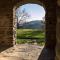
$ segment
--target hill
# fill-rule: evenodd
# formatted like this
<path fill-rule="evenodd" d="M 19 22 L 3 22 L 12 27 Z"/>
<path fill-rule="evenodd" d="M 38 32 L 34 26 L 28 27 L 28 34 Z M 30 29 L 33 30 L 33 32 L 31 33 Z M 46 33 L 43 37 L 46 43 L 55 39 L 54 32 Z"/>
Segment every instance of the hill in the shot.
<path fill-rule="evenodd" d="M 34 20 L 36 21 L 32 21 L 24 23 L 19 25 L 19 28 L 30 29 L 44 29 L 45 28 L 45 24 L 44 21 L 40 20 Z"/>

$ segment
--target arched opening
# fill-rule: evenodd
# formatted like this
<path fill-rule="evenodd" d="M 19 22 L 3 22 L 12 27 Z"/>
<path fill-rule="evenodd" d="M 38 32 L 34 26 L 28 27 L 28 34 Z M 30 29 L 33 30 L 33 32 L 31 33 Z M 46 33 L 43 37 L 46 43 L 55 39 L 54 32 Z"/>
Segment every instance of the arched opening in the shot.
<path fill-rule="evenodd" d="M 20 5 L 18 4 L 20 6 L 23 4 L 28 3 L 26 2 L 32 3 L 30 2 L 34 3 L 32 2 L 34 1 L 36 4 L 38 0 L 15 0 L 11 1 L 12 0 L 3 2 L 3 0 L 1 2 L 1 6 L 0 7 L 1 7 L 0 11 L 1 9 L 0 13 L 1 17 L 0 17 L 2 24 L 0 25 L 1 27 L 0 26 L 1 30 L 0 28 L 1 32 L 1 34 L 0 38 L 1 36 L 0 41 L 1 39 L 0 43 L 1 47 L 2 45 L 6 46 L 10 47 L 8 46 L 13 46 L 15 43 L 16 38 L 15 35 L 16 34 L 14 29 L 14 33 L 13 34 L 13 29 L 17 28 L 16 27 L 15 25 L 17 23 L 15 23 L 17 20 L 15 22 L 15 17 L 16 19 L 15 15 L 17 14 L 13 14 L 15 11 L 13 13 L 12 9 L 14 4 L 15 5 L 20 2 Z M 57 18 L 56 20 L 57 16 L 56 17 L 57 13 L 56 15 L 57 0 L 40 0 L 38 1 L 43 1 L 44 4 L 45 2 L 46 14 L 46 39 L 45 50 L 44 48 L 40 56 L 39 60 L 55 60 L 56 54 L 54 53 L 56 53 L 55 49 L 56 45 L 56 28 Z M 17 55 L 21 57 L 19 53 L 21 50 L 19 50 L 18 54 Z M 8 20 L 8 26 L 6 23 Z M 15 57 L 15 53 L 14 53 L 10 55 L 13 55 L 14 54 Z M 25 49 L 21 52 L 26 51 Z M 13 37 L 15 37 L 14 39 L 13 41 Z M 58 44 L 59 46 L 59 42 L 58 40 Z M 13 19 L 14 17 L 14 21 Z M 14 22 L 15 24 L 13 24 Z M 14 27 L 12 26 L 14 25 Z M 57 36 L 59 36 L 58 34 Z M 3 39 L 3 43 L 2 41 Z M 29 45 L 28 47 L 30 47 Z M 20 47 L 18 48 L 20 49 Z M 12 53 L 12 49 L 11 52 Z M 13 60 L 15 60 L 14 58 Z M 17 54 L 17 51 L 16 52 Z"/>
<path fill-rule="evenodd" d="M 40 1 L 35 1 L 33 0 L 31 1 L 30 0 L 29 1 L 27 0 L 26 1 L 25 0 L 20 2 L 20 3 L 19 3 L 14 7 L 13 12 L 14 15 L 13 15 L 13 19 L 15 17 L 15 19 L 14 19 L 15 21 L 13 21 L 14 24 L 13 24 L 14 25 L 14 28 L 13 29 L 16 32 L 16 28 L 18 27 L 16 26 L 17 25 L 16 22 L 18 21 L 16 20 L 16 14 L 15 13 L 16 13 L 16 10 L 20 6 L 24 4 L 33 2 L 32 3 L 36 3 L 40 5 L 40 4 L 45 7 L 45 10 L 46 10 L 46 16 L 45 19 L 46 19 L 46 43 L 45 43 L 45 47 L 42 52 L 40 57 L 39 57 L 39 60 L 41 59 L 41 60 L 46 59 L 47 60 L 48 59 L 47 56 L 50 57 L 49 59 L 51 59 L 54 60 L 55 59 L 55 46 L 56 46 L 56 8 L 54 7 L 55 6 L 55 3 L 54 4 L 52 3 L 52 6 L 51 3 L 52 1 L 48 1 L 46 2 L 46 1 L 42 1 L 43 3 L 41 4 L 41 2 Z M 15 33 L 13 37 L 15 37 L 15 39 L 14 39 L 14 43 L 16 42 L 16 35 L 15 35 L 16 33 Z M 55 22 L 53 22 L 54 20 Z M 53 37 L 55 37 L 54 39 Z M 42 58 L 44 56 L 44 58 Z M 53 7 L 51 8 L 51 7 Z M 53 16 L 53 15 L 55 15 Z M 52 32 L 54 32 L 52 33 Z M 51 52 L 53 52 L 51 53 Z M 46 54 L 46 53 L 48 53 Z M 53 54 L 51 55 L 51 54 Z M 45 6 L 44 5 L 45 5 Z M 15 29 L 15 30 L 14 29 Z M 52 29 L 52 30 L 51 29 Z M 30 46 L 29 46 L 30 47 Z M 41 57 L 42 56 L 42 57 Z"/>
<path fill-rule="evenodd" d="M 42 45 L 44 45 L 45 41 L 44 43 L 45 39 L 45 13 L 46 13 L 43 7 L 44 6 L 37 5 L 39 4 L 35 4 L 27 3 L 29 4 L 25 4 L 16 9 L 16 13 L 17 23 L 17 31 L 16 35 L 17 34 L 16 42 L 17 44 L 21 43 L 19 44 L 28 43 L 34 43 L 32 44 L 36 43 Z"/>
<path fill-rule="evenodd" d="M 25 4 L 18 7 L 15 11 L 15 15 L 16 21 L 15 19 L 16 23 L 16 27 L 15 25 L 16 29 L 16 44 L 20 44 L 20 47 L 22 45 L 28 48 L 23 48 L 25 49 L 29 49 L 30 51 L 30 55 L 34 49 L 36 53 L 36 54 L 33 53 L 33 57 L 34 55 L 37 57 L 35 59 L 38 59 L 39 55 L 38 57 L 38 53 L 40 55 L 39 53 L 42 53 L 37 51 L 42 51 L 43 48 L 45 44 L 45 15 L 46 13 L 44 7 L 39 5 L 40 4 L 36 4 L 28 3 L 29 4 Z M 38 48 L 35 47 L 40 47 Z M 26 56 L 24 53 L 23 54 Z M 30 47 L 27 47 L 28 46 Z M 32 46 L 33 46 L 33 47 L 32 48 Z M 21 47 L 21 49 L 22 49 L 22 48 Z M 36 48 L 36 49 L 35 50 L 35 48 Z M 40 48 L 42 49 L 39 49 Z M 28 51 L 27 50 L 27 52 L 28 52 Z M 21 55 L 22 55 L 22 54 L 21 53 Z M 36 55 L 37 53 L 37 56 Z M 29 60 L 29 57 L 28 58 Z M 31 58 L 32 60 L 32 57 Z"/>

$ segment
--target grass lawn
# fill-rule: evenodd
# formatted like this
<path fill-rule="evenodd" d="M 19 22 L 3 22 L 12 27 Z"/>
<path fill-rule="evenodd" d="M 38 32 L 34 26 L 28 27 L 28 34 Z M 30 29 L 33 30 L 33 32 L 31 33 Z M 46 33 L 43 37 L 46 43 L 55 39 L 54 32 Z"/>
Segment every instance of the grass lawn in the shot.
<path fill-rule="evenodd" d="M 32 43 L 32 41 L 34 38 L 38 40 L 35 41 L 39 44 L 44 44 L 45 37 L 45 33 L 44 32 L 37 29 L 17 29 L 17 40 L 16 40 L 18 44 L 27 43 Z M 30 39 L 30 40 L 29 41 L 29 39 Z M 32 39 L 32 40 L 31 41 L 31 39 Z"/>

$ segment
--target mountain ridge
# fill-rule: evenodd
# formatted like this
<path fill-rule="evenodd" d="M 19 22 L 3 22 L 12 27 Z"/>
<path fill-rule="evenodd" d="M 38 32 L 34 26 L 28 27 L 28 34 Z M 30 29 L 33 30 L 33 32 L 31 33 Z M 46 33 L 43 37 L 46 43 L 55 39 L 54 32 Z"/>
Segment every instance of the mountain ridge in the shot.
<path fill-rule="evenodd" d="M 19 28 L 23 28 L 30 29 L 45 29 L 45 21 L 41 20 L 36 20 L 34 21 L 26 22 L 21 25 L 20 23 Z"/>

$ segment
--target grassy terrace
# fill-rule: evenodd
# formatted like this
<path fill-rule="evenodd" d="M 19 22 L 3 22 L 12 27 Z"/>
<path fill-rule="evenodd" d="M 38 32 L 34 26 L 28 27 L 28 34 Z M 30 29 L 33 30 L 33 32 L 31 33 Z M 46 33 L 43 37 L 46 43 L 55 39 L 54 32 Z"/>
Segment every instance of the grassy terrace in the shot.
<path fill-rule="evenodd" d="M 18 44 L 27 43 L 33 43 L 34 41 L 32 40 L 36 40 L 37 43 L 41 45 L 44 44 L 45 37 L 45 33 L 44 32 L 37 29 L 17 29 L 17 40 L 16 40 Z"/>

